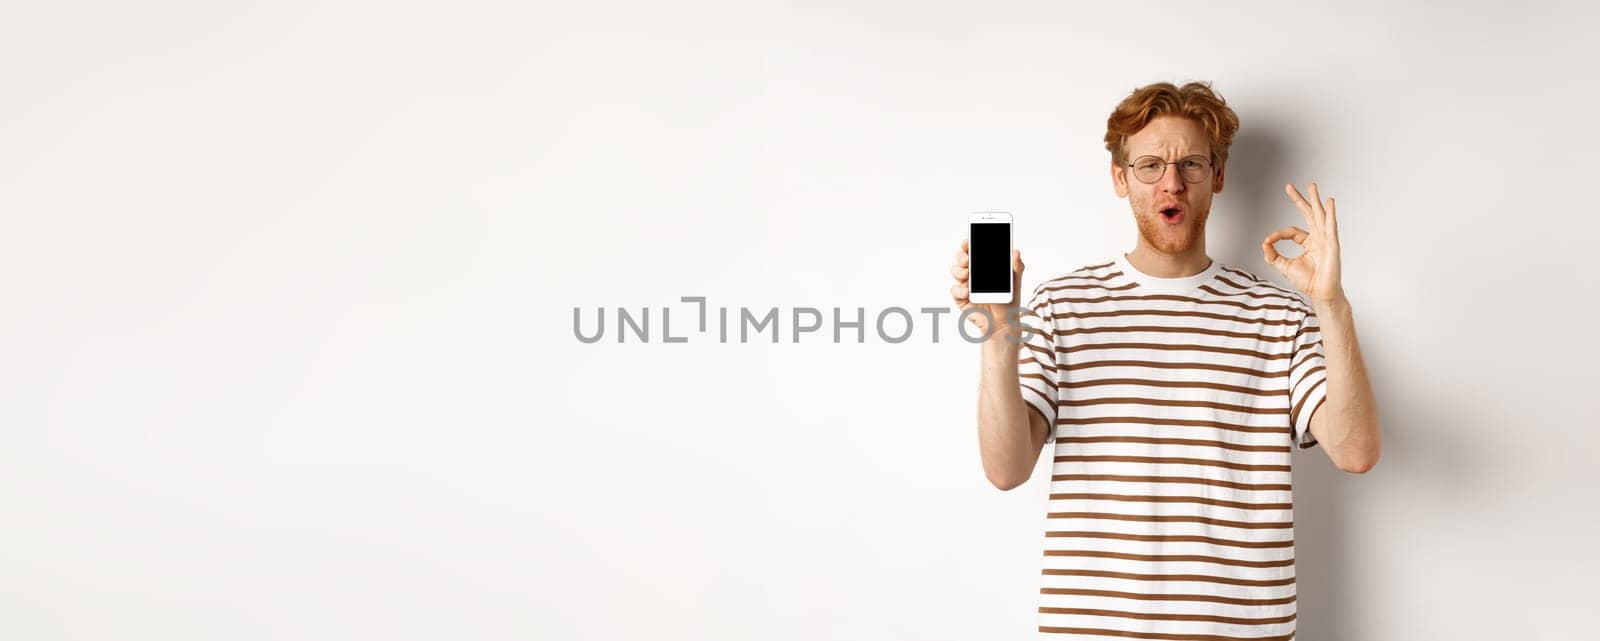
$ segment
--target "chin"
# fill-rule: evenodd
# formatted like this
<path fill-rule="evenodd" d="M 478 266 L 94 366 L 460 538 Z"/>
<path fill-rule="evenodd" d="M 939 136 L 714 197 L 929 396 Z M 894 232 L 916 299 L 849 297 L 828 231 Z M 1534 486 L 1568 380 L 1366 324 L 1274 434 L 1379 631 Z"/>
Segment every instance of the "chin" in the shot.
<path fill-rule="evenodd" d="M 1175 255 L 1186 253 L 1200 244 L 1203 232 L 1206 216 L 1203 214 L 1194 220 L 1184 222 L 1175 230 L 1169 230 L 1167 224 L 1161 219 L 1159 214 L 1154 214 L 1152 218 L 1139 218 L 1138 223 L 1138 230 L 1145 244 L 1162 253 Z"/>
<path fill-rule="evenodd" d="M 1175 255 L 1180 255 L 1190 250 L 1196 244 L 1188 239 L 1178 242 L 1167 242 L 1157 239 L 1152 239 L 1146 236 L 1145 240 L 1147 244 L 1164 254 Z"/>

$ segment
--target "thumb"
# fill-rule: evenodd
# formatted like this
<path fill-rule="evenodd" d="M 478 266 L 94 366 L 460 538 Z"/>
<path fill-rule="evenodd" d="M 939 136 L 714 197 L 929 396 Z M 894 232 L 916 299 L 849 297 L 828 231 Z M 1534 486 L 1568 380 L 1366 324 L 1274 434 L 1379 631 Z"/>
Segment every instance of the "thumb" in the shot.
<path fill-rule="evenodd" d="M 1012 257 L 1013 281 L 1014 302 L 1021 305 L 1021 291 L 1022 277 L 1025 267 L 1020 254 L 1020 250 L 1012 250 Z"/>
<path fill-rule="evenodd" d="M 1285 260 L 1273 245 L 1273 239 L 1270 237 L 1262 242 L 1262 248 L 1265 262 L 1272 266 L 1279 271 L 1283 273 Z"/>

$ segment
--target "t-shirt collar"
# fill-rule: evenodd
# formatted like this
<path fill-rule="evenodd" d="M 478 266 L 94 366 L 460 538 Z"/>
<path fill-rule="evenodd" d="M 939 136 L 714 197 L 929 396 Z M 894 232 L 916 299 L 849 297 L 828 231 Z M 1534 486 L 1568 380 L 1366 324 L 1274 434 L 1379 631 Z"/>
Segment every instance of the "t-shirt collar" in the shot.
<path fill-rule="evenodd" d="M 1209 282 L 1222 272 L 1222 264 L 1214 259 L 1210 259 L 1210 264 L 1205 270 L 1194 275 L 1170 278 L 1155 277 L 1144 273 L 1134 267 L 1123 252 L 1118 252 L 1114 258 L 1114 262 L 1125 278 L 1138 284 L 1136 291 L 1156 293 L 1181 294 L 1190 294 L 1201 285 Z"/>

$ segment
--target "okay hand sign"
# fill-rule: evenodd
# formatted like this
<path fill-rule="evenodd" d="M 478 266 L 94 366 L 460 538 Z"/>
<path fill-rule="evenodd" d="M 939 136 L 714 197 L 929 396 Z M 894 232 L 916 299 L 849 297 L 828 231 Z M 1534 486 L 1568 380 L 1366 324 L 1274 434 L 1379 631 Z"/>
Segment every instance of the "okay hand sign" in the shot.
<path fill-rule="evenodd" d="M 1307 191 L 1312 199 L 1309 203 L 1292 184 L 1286 184 L 1285 190 L 1289 198 L 1298 206 L 1308 223 L 1310 232 L 1295 225 L 1279 229 L 1265 238 L 1262 245 L 1265 260 L 1280 272 L 1296 287 L 1314 302 L 1331 302 L 1344 298 L 1341 281 L 1340 250 L 1335 202 L 1330 196 L 1325 203 L 1321 200 L 1316 183 L 1311 182 Z M 1304 253 L 1292 259 L 1282 257 L 1272 244 L 1284 238 L 1304 247 Z"/>

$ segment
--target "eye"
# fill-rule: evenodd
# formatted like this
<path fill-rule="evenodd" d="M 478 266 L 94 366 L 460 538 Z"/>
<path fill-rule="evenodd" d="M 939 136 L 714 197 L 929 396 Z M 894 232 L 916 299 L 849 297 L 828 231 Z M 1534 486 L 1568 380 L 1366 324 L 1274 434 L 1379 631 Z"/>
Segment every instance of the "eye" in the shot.
<path fill-rule="evenodd" d="M 1155 170 L 1161 167 L 1163 163 L 1159 159 L 1145 158 L 1138 161 L 1137 169 L 1147 171 Z"/>
<path fill-rule="evenodd" d="M 1204 165 L 1199 159 L 1186 159 L 1183 163 L 1183 169 L 1195 169 L 1200 168 Z"/>

